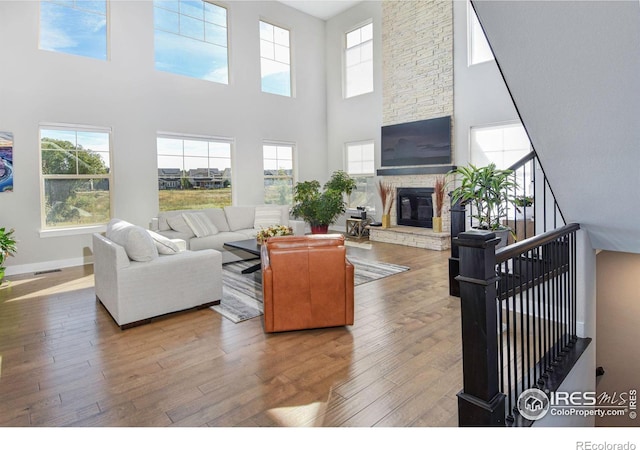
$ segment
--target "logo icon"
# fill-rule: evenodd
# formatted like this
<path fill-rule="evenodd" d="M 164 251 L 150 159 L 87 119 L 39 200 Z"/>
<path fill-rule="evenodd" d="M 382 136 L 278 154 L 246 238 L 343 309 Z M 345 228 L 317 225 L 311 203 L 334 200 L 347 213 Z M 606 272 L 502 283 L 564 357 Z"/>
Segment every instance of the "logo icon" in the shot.
<path fill-rule="evenodd" d="M 525 419 L 532 420 L 537 420 L 543 418 L 547 413 L 549 409 L 550 403 L 548 396 L 541 390 L 536 388 L 531 388 L 522 392 L 518 398 L 517 405 L 518 411 Z"/>

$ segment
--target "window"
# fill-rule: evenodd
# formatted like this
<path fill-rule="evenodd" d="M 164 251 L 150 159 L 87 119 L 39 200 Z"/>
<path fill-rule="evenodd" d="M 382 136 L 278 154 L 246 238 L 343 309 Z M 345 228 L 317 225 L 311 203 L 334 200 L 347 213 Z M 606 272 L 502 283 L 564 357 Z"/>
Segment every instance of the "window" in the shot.
<path fill-rule="evenodd" d="M 268 93 L 276 94 L 284 96 L 291 96 L 290 42 L 290 31 L 273 25 L 260 20 L 260 44 L 261 66 L 261 77 L 262 91 Z"/>
<path fill-rule="evenodd" d="M 277 204 L 284 205 L 293 204 L 293 185 L 294 181 L 293 166 L 293 154 L 294 146 L 290 144 L 280 144 L 271 143 L 263 145 L 264 185 L 264 204 Z"/>
<path fill-rule="evenodd" d="M 227 26 L 227 10 L 220 6 L 204 1 L 176 0 L 172 1 L 154 0 L 155 56 L 155 66 L 158 70 L 220 83 L 228 84 L 228 49 Z"/>
<path fill-rule="evenodd" d="M 159 203 L 160 210 L 165 211 L 185 209 L 199 209 L 228 206 L 232 204 L 231 175 L 231 152 L 232 140 L 222 139 L 165 135 L 159 135 L 157 139 Z"/>
<path fill-rule="evenodd" d="M 39 49 L 59 52 L 105 60 L 107 60 L 107 1 L 69 0 L 65 1 L 51 0 L 41 0 L 40 5 L 40 36 Z"/>
<path fill-rule="evenodd" d="M 369 23 L 346 34 L 345 67 L 345 96 L 348 98 L 366 93 L 373 92 L 373 24 Z"/>
<path fill-rule="evenodd" d="M 374 174 L 375 170 L 374 155 L 374 141 L 364 141 L 366 142 L 346 143 L 346 164 L 347 168 L 346 172 L 355 179 L 358 188 L 352 192 L 349 199 L 349 207 L 366 206 L 373 208 L 375 196 Z"/>
<path fill-rule="evenodd" d="M 468 37 L 469 59 L 469 65 L 477 64 L 487 61 L 493 60 L 494 56 L 481 26 L 470 2 L 467 2 L 468 16 Z"/>
<path fill-rule="evenodd" d="M 521 123 L 512 123 L 499 125 L 474 127 L 471 128 L 471 161 L 478 166 L 484 166 L 494 162 L 497 168 L 506 169 L 531 152 L 532 148 L 527 134 Z M 532 165 L 526 163 L 524 171 L 517 171 L 517 181 L 519 188 L 532 193 L 532 186 L 525 186 L 525 183 L 529 184 L 533 181 Z"/>
<path fill-rule="evenodd" d="M 42 224 L 44 229 L 93 225 L 107 223 L 110 219 L 110 186 L 111 182 L 110 161 L 110 130 L 68 126 L 40 127 L 42 204 L 43 216 Z"/>

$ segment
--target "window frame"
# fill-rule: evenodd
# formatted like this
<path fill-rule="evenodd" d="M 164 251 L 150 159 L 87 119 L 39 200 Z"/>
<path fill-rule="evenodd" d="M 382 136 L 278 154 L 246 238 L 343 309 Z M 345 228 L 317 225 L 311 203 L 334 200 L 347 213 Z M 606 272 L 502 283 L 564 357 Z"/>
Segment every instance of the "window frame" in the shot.
<path fill-rule="evenodd" d="M 469 67 L 493 61 L 495 61 L 495 57 L 482 28 L 475 12 L 469 0 L 467 0 L 467 51 L 467 63 Z M 486 46 L 491 54 L 491 58 L 485 59 L 478 61 L 474 61 L 473 54 L 474 56 L 474 49 L 476 45 Z M 474 39 L 474 32 L 477 26 L 483 37 L 483 42 L 479 43 Z"/>
<path fill-rule="evenodd" d="M 202 39 L 195 38 L 181 33 L 179 28 L 177 33 L 164 29 L 156 27 L 156 0 L 152 0 L 153 14 L 154 50 L 154 69 L 159 72 L 180 76 L 203 81 L 211 82 L 227 86 L 231 84 L 231 69 L 230 32 L 229 7 L 223 4 L 214 1 L 206 0 L 200 0 L 203 4 L 207 3 L 225 10 L 225 17 L 226 21 L 225 30 L 226 45 L 224 46 L 206 40 L 206 36 Z M 204 43 L 226 49 L 226 81 L 218 81 L 166 70 L 158 69 L 156 60 L 157 44 L 155 36 L 157 31 L 174 35 Z M 178 23 L 180 23 L 180 19 L 183 15 L 191 19 L 198 20 L 198 19 L 183 13 L 178 10 Z M 207 22 L 203 17 L 202 24 L 210 23 L 217 26 L 221 26 L 212 22 Z M 159 9 L 163 9 L 172 12 L 176 12 L 165 8 L 158 6 Z M 206 34 L 206 27 L 202 32 Z"/>
<path fill-rule="evenodd" d="M 79 54 L 61 50 L 42 48 L 41 42 L 42 36 L 42 6 L 43 2 L 55 4 L 67 8 L 88 12 L 95 14 L 100 14 L 94 11 L 84 10 L 75 5 L 76 0 L 74 0 L 74 6 L 63 5 L 62 2 L 54 0 L 38 0 L 38 49 L 40 50 L 80 57 L 94 59 L 100 61 L 111 61 L 111 32 L 110 27 L 111 23 L 110 16 L 110 6 L 111 0 L 105 0 L 105 14 L 104 14 L 106 22 L 105 29 L 105 58 Z"/>
<path fill-rule="evenodd" d="M 200 141 L 209 143 L 213 142 L 229 144 L 229 150 L 230 168 L 231 174 L 230 178 L 231 184 L 231 206 L 236 203 L 234 186 L 235 182 L 235 172 L 233 168 L 235 163 L 235 139 L 230 137 L 206 135 L 200 135 L 184 133 L 157 131 L 156 136 L 156 187 L 158 194 L 158 203 L 160 210 L 160 194 L 159 181 L 160 177 L 159 172 L 158 156 L 162 156 L 158 154 L 158 139 L 161 138 L 177 140 L 183 140 L 183 145 L 182 150 L 183 168 L 180 168 L 183 172 L 188 169 L 184 169 L 184 160 L 185 156 L 184 151 L 184 141 Z M 211 157 L 207 156 L 208 161 Z"/>
<path fill-rule="evenodd" d="M 375 59 L 374 50 L 375 50 L 374 45 L 375 36 L 373 24 L 374 25 L 373 17 L 355 26 L 346 30 L 343 34 L 342 40 L 343 44 L 342 56 L 343 62 L 343 69 L 342 73 L 343 81 L 343 98 L 348 99 L 355 98 L 359 96 L 373 93 L 375 90 L 375 84 L 374 79 L 375 75 L 374 64 Z M 349 67 L 347 63 L 347 53 L 349 49 L 358 46 L 362 46 L 365 42 L 369 42 L 369 40 L 360 43 L 352 47 L 348 47 L 348 35 L 353 32 L 369 26 L 370 24 L 372 26 L 371 41 L 372 48 L 371 67 L 371 90 L 349 95 L 348 88 L 349 82 L 348 71 Z M 358 65 L 362 64 L 361 60 Z"/>
<path fill-rule="evenodd" d="M 262 144 L 262 163 L 263 171 L 262 169 L 263 179 L 263 201 L 266 205 L 266 188 L 265 181 L 268 179 L 284 179 L 286 180 L 291 179 L 292 193 L 292 200 L 291 205 L 293 205 L 293 189 L 295 186 L 297 180 L 296 159 L 296 154 L 297 148 L 296 143 L 284 141 L 264 140 Z M 291 160 L 292 172 L 291 176 L 269 176 L 265 175 L 265 160 L 264 149 L 266 146 L 285 147 L 291 147 Z"/>
<path fill-rule="evenodd" d="M 368 139 L 364 140 L 344 142 L 344 169 L 346 173 L 354 179 L 361 178 L 374 180 L 376 175 L 375 172 L 375 153 L 376 155 L 375 139 Z M 362 146 L 365 145 L 372 145 L 373 167 L 373 171 L 365 173 L 351 173 L 349 170 L 349 151 L 350 147 L 358 146 Z M 347 200 L 347 208 L 355 208 L 362 205 L 352 205 L 352 201 L 353 191 Z M 368 203 L 364 206 L 368 207 L 369 211 L 375 212 L 375 200 L 370 204 Z M 365 195 L 369 192 L 367 191 Z"/>
<path fill-rule="evenodd" d="M 288 64 L 289 70 L 289 95 L 280 94 L 264 90 L 263 82 L 262 63 L 263 58 L 271 61 L 283 63 L 274 59 L 264 57 L 262 53 L 262 42 L 263 40 L 259 31 L 259 39 L 260 71 L 260 88 L 262 93 L 276 95 L 287 98 L 295 98 L 294 81 L 294 66 L 293 62 L 294 58 L 293 45 L 293 30 L 261 16 L 259 19 L 258 28 L 260 32 L 261 23 L 264 23 L 271 26 L 288 32 L 288 47 L 289 60 Z M 273 42 L 269 41 L 275 46 L 276 45 L 275 40 Z"/>
<path fill-rule="evenodd" d="M 114 208 L 113 201 L 114 194 L 113 159 L 113 129 L 109 127 L 94 126 L 77 124 L 55 123 L 40 123 L 38 127 L 39 161 L 40 203 L 40 233 L 42 237 L 47 236 L 56 236 L 69 235 L 103 230 L 113 215 Z M 102 222 L 72 226 L 53 227 L 47 226 L 46 213 L 46 205 L 45 180 L 50 179 L 95 179 L 98 178 L 107 179 L 109 184 L 109 220 Z M 64 174 L 44 174 L 42 164 L 43 164 L 42 153 L 42 129 L 65 131 L 107 133 L 109 137 L 109 172 L 106 174 L 76 174 L 75 176 Z"/>

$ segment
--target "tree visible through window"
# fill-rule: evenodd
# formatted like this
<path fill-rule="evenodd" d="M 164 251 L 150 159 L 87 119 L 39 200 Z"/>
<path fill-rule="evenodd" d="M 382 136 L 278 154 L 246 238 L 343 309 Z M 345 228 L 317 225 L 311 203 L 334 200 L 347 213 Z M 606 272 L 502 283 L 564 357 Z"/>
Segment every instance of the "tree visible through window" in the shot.
<path fill-rule="evenodd" d="M 264 181 L 264 203 L 285 205 L 293 203 L 293 145 L 287 144 L 264 144 L 263 149 Z"/>
<path fill-rule="evenodd" d="M 227 10 L 223 7 L 201 0 L 192 1 L 182 0 L 169 1 L 159 0 L 154 0 L 155 56 L 155 66 L 157 70 L 227 84 L 228 80 L 228 49 L 227 26 Z"/>
<path fill-rule="evenodd" d="M 44 213 L 43 228 L 67 227 L 103 224 L 110 220 L 110 131 L 63 128 L 40 128 L 41 172 L 43 182 L 43 209 Z"/>
<path fill-rule="evenodd" d="M 41 0 L 40 5 L 40 37 L 39 48 L 41 49 L 106 60 L 108 52 L 107 47 L 107 1 L 69 0 L 65 1 L 57 0 Z"/>
<path fill-rule="evenodd" d="M 188 209 L 199 209 L 228 206 L 232 204 L 231 171 L 231 140 L 167 136 L 157 136 L 159 206 L 161 211 Z"/>

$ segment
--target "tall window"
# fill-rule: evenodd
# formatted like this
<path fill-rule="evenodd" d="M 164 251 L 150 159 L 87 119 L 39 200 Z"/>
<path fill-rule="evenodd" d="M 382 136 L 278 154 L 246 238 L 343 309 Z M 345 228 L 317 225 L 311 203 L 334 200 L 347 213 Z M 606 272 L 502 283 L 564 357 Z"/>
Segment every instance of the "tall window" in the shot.
<path fill-rule="evenodd" d="M 375 197 L 374 174 L 375 170 L 374 155 L 374 141 L 366 141 L 364 142 L 347 143 L 345 147 L 346 153 L 346 164 L 347 168 L 346 172 L 355 179 L 358 188 L 352 192 L 349 201 L 349 207 L 366 206 L 373 207 Z"/>
<path fill-rule="evenodd" d="M 39 48 L 41 49 L 106 60 L 108 55 L 107 42 L 107 1 L 67 0 L 41 0 L 40 5 L 40 25 Z"/>
<path fill-rule="evenodd" d="M 470 2 L 467 2 L 468 18 L 468 37 L 469 59 L 469 65 L 477 64 L 487 61 L 493 60 L 494 56 L 488 43 L 486 37 Z"/>
<path fill-rule="evenodd" d="M 163 135 L 157 137 L 159 205 L 161 211 L 185 209 L 200 209 L 232 205 L 231 176 L 231 140 L 209 138 Z"/>
<path fill-rule="evenodd" d="M 373 92 L 373 24 L 369 23 L 350 32 L 346 33 L 345 68 L 345 96 L 348 98 L 366 93 Z"/>
<path fill-rule="evenodd" d="M 293 153 L 294 147 L 290 144 L 284 144 L 268 143 L 263 145 L 264 186 L 264 204 L 278 204 L 285 205 L 293 203 L 293 185 L 294 181 L 293 166 Z"/>
<path fill-rule="evenodd" d="M 227 84 L 228 80 L 228 49 L 227 26 L 227 10 L 223 7 L 205 1 L 197 0 L 193 1 L 181 0 L 168 1 L 164 0 L 154 0 L 155 56 L 155 66 L 157 70 Z"/>
<path fill-rule="evenodd" d="M 260 44 L 261 66 L 261 77 L 262 91 L 264 92 L 286 96 L 291 96 L 291 79 L 290 56 L 290 31 L 260 20 Z"/>
<path fill-rule="evenodd" d="M 110 130 L 68 126 L 40 127 L 41 161 L 43 228 L 75 227 L 107 223 L 110 219 L 110 186 L 111 182 L 110 161 Z"/>

